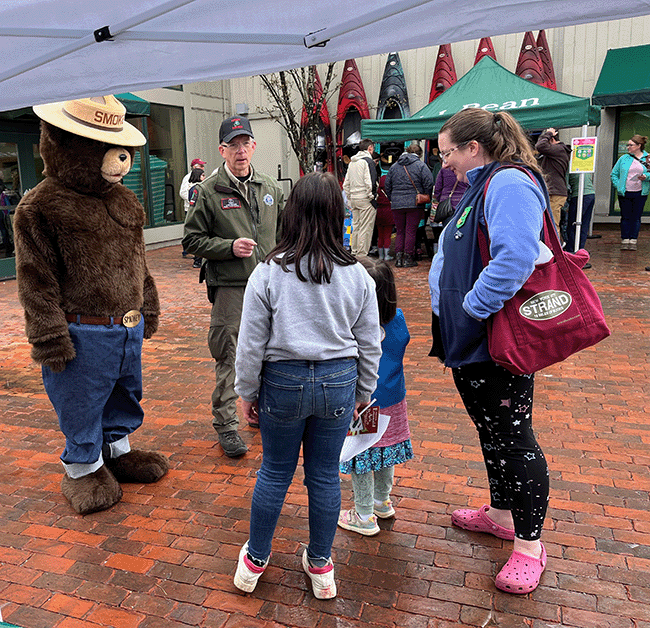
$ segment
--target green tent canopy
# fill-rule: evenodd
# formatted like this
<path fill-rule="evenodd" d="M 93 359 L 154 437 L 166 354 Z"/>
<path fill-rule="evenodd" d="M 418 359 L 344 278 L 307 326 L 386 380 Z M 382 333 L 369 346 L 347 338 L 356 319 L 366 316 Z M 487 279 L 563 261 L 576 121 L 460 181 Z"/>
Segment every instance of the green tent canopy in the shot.
<path fill-rule="evenodd" d="M 442 126 L 454 113 L 469 107 L 477 107 L 492 111 L 509 111 L 526 130 L 540 130 L 550 127 L 559 128 L 575 127 L 587 124 L 597 126 L 600 122 L 600 109 L 591 105 L 589 98 L 577 97 L 536 85 L 511 73 L 490 57 L 486 56 L 452 86 L 442 94 L 408 119 L 388 120 L 361 120 L 361 137 L 381 142 L 431 138 L 436 136 Z"/>
<path fill-rule="evenodd" d="M 150 103 L 147 101 L 131 93 L 121 93 L 114 96 L 125 106 L 127 116 L 150 116 Z"/>
<path fill-rule="evenodd" d="M 121 93 L 114 96 L 126 107 L 126 116 L 150 116 L 150 103 L 147 101 L 131 93 Z M 33 121 L 39 120 L 34 113 L 32 107 L 25 108 L 4 112 L 0 112 L 0 119 Z M 3 626 L 0 622 L 0 628 Z"/>
<path fill-rule="evenodd" d="M 650 102 L 650 44 L 625 48 L 608 50 L 597 82 L 592 97 L 595 104 L 603 106 L 623 106 L 639 104 L 645 104 Z"/>

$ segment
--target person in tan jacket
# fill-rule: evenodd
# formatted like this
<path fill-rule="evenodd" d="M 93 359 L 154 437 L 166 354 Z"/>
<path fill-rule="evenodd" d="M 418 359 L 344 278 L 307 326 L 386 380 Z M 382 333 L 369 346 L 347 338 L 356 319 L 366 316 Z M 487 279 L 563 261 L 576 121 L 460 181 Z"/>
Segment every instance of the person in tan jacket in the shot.
<path fill-rule="evenodd" d="M 369 253 L 377 210 L 376 196 L 377 188 L 377 172 L 372 156 L 374 149 L 374 144 L 371 140 L 363 139 L 359 144 L 359 152 L 353 156 L 350 162 L 343 185 L 343 189 L 352 208 L 352 230 L 350 242 L 352 254 L 356 256 L 365 256 Z"/>

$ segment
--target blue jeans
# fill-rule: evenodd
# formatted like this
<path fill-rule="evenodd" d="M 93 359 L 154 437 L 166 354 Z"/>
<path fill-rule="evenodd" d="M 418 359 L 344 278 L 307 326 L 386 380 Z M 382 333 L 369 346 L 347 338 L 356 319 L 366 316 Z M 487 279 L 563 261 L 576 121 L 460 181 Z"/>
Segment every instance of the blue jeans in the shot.
<path fill-rule="evenodd" d="M 42 367 L 43 384 L 58 417 L 61 430 L 66 438 L 66 447 L 60 459 L 66 464 L 92 464 L 99 460 L 103 445 L 116 442 L 136 430 L 142 423 L 144 414 L 139 402 L 142 397 L 141 353 L 143 340 L 144 318 L 135 328 L 127 328 L 121 325 L 90 325 L 69 323 L 69 331 L 77 356 L 65 366 L 64 372 L 55 373 L 48 367 Z"/>
<path fill-rule="evenodd" d="M 271 553 L 272 539 L 286 495 L 297 466 L 301 445 L 303 449 L 304 482 L 308 492 L 309 522 L 309 545 L 307 551 L 310 559 L 330 558 L 341 502 L 339 463 L 340 452 L 350 424 L 354 409 L 357 374 L 357 361 L 353 358 L 317 362 L 299 361 L 265 362 L 259 397 L 259 419 L 263 450 L 263 460 L 258 474 L 252 499 L 250 526 L 249 552 L 255 559 L 266 560 Z"/>
<path fill-rule="evenodd" d="M 640 230 L 641 222 L 641 218 L 647 197 L 642 195 L 641 191 L 633 192 L 626 191 L 625 196 L 618 195 L 621 218 L 620 224 L 621 228 L 621 239 L 637 239 Z"/>

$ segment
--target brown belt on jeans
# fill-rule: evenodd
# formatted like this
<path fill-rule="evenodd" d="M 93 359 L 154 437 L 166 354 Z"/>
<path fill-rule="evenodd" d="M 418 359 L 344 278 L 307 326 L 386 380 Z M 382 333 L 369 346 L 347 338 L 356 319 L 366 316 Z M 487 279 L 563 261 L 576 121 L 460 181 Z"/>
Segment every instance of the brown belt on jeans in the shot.
<path fill-rule="evenodd" d="M 122 317 L 113 317 L 111 322 L 111 317 L 105 317 L 81 315 L 70 314 L 66 314 L 66 321 L 74 323 L 93 325 L 106 325 L 115 324 L 119 325 L 122 324 Z"/>
<path fill-rule="evenodd" d="M 141 314 L 138 310 L 131 310 L 123 316 L 108 317 L 68 314 L 65 315 L 66 321 L 73 323 L 92 325 L 123 325 L 127 327 L 134 327 L 140 322 Z"/>

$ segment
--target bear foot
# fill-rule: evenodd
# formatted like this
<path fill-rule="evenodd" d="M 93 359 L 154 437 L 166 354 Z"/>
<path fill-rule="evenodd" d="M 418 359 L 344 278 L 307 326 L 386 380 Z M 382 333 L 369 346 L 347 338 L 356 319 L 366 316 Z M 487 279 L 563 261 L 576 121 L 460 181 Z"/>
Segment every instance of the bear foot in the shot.
<path fill-rule="evenodd" d="M 74 510 L 79 514 L 84 515 L 108 509 L 120 501 L 123 493 L 119 484 L 111 472 L 104 465 L 95 472 L 79 478 L 74 479 L 65 474 L 61 483 L 62 492 Z"/>
<path fill-rule="evenodd" d="M 169 469 L 169 460 L 163 455 L 155 452 L 151 452 L 135 449 L 127 453 L 115 458 L 105 459 L 105 463 L 119 483 L 152 483 L 157 481 L 163 477 Z"/>

